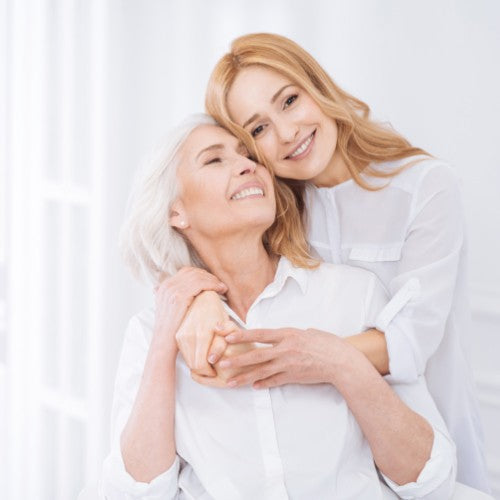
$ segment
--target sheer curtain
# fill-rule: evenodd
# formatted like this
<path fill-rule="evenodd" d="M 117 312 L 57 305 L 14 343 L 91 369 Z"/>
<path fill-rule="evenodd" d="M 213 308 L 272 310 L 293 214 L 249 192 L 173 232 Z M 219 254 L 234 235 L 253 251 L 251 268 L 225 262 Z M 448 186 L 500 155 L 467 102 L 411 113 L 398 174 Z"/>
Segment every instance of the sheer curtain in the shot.
<path fill-rule="evenodd" d="M 2 127 L 7 139 L 3 152 L 6 202 L 6 246 L 2 248 L 7 268 L 5 298 L 8 336 L 0 338 L 5 346 L 1 359 L 0 394 L 5 400 L 2 433 L 7 458 L 3 470 L 2 497 L 11 499 L 34 498 L 59 500 L 75 498 L 85 482 L 96 480 L 106 443 L 101 408 L 103 404 L 102 287 L 103 224 L 102 211 L 106 156 L 106 105 L 107 3 L 99 1 L 21 0 L 2 3 L 3 45 L 2 74 L 6 76 L 4 92 L 6 109 L 2 116 Z"/>
<path fill-rule="evenodd" d="M 498 431 L 500 374 L 498 362 L 500 311 L 500 234 L 495 229 L 500 219 L 498 133 L 500 75 L 496 64 L 500 51 L 500 8 L 495 0 L 456 0 L 405 2 L 398 0 L 313 0 L 208 0 L 0 0 L 0 497 L 10 499 L 73 500 L 85 484 L 95 485 L 109 444 L 108 421 L 114 374 L 127 319 L 151 301 L 151 289 L 135 283 L 121 263 L 116 241 L 134 171 L 158 138 L 188 113 L 202 111 L 204 90 L 211 68 L 236 36 L 249 32 L 270 31 L 289 36 L 310 51 L 344 88 L 371 104 L 376 116 L 391 123 L 414 143 L 451 162 L 462 176 L 469 225 L 474 331 L 470 334 L 471 356 L 481 400 L 489 465 L 495 493 L 500 495 L 500 435 Z"/>

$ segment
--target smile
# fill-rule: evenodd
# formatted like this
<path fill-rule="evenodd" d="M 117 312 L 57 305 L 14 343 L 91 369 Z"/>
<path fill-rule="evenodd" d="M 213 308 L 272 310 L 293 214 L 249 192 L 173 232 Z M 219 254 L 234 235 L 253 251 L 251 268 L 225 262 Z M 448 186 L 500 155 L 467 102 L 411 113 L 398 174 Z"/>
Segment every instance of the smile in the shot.
<path fill-rule="evenodd" d="M 303 142 L 289 155 L 284 159 L 290 159 L 295 158 L 306 153 L 313 140 L 316 131 L 315 131 Z"/>
<path fill-rule="evenodd" d="M 254 187 L 250 187 L 252 188 L 247 188 L 237 193 L 230 198 L 233 200 L 238 200 L 249 197 L 250 196 L 264 196 L 264 191 L 260 188 Z"/>

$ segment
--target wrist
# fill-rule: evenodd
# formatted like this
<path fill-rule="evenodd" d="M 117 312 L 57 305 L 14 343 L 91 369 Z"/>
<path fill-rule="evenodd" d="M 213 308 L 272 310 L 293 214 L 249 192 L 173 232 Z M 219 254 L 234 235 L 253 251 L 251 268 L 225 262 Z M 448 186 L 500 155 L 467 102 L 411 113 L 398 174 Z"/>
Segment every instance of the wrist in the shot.
<path fill-rule="evenodd" d="M 178 348 L 176 340 L 174 333 L 167 334 L 164 332 L 160 332 L 154 331 L 150 347 L 150 351 L 154 352 L 161 356 L 170 357 L 176 357 L 178 352 Z"/>
<path fill-rule="evenodd" d="M 358 369 L 363 361 L 364 356 L 354 347 L 343 339 L 336 336 L 336 341 L 334 347 L 334 351 L 330 355 L 331 362 L 329 363 L 328 378 L 328 382 L 336 387 L 340 387 L 347 380 L 352 380 L 352 378 L 357 376 Z"/>

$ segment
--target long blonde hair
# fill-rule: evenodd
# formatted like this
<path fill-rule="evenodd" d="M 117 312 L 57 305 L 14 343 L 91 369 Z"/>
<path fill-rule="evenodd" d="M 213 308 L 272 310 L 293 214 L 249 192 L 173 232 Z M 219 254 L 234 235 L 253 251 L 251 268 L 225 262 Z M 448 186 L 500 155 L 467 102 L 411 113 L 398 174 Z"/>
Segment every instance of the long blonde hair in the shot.
<path fill-rule="evenodd" d="M 406 139 L 390 128 L 370 119 L 370 109 L 367 104 L 351 95 L 339 87 L 311 55 L 290 39 L 276 34 L 258 33 L 245 35 L 234 40 L 231 46 L 231 51 L 220 59 L 213 70 L 208 84 L 205 101 L 207 112 L 228 129 L 243 140 L 252 151 L 256 149 L 252 136 L 232 120 L 227 107 L 227 95 L 239 71 L 250 66 L 259 66 L 273 70 L 288 78 L 307 92 L 315 101 L 325 114 L 336 121 L 338 129 L 337 147 L 354 181 L 363 188 L 371 190 L 381 189 L 368 183 L 360 174 L 389 178 L 417 162 L 414 161 L 392 171 L 377 170 L 374 164 L 401 159 L 417 155 L 429 155 L 424 150 L 412 146 Z M 304 182 L 285 179 L 297 198 L 299 208 L 303 210 Z"/>

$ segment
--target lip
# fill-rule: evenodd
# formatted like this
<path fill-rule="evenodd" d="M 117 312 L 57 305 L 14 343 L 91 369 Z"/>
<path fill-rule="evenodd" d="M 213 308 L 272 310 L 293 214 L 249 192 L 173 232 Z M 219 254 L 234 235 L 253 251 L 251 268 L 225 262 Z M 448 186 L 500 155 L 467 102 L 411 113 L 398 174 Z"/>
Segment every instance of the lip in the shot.
<path fill-rule="evenodd" d="M 311 150 L 315 140 L 316 128 L 311 134 L 297 142 L 291 150 L 289 154 L 283 159 L 288 160 L 293 160 L 291 161 L 299 160 L 303 158 L 308 155 Z M 311 141 L 305 150 L 301 153 L 293 157 L 289 156 L 294 153 L 301 145 L 309 139 L 311 137 Z"/>
<path fill-rule="evenodd" d="M 237 200 L 232 200 L 233 196 L 234 196 L 244 190 L 253 187 L 258 188 L 262 190 L 265 197 L 265 191 L 264 186 L 259 182 L 255 181 L 251 181 L 240 185 L 230 196 L 230 200 L 233 201 L 239 201 Z M 248 197 L 253 197 L 257 195 L 255 195 L 251 195 Z"/>

